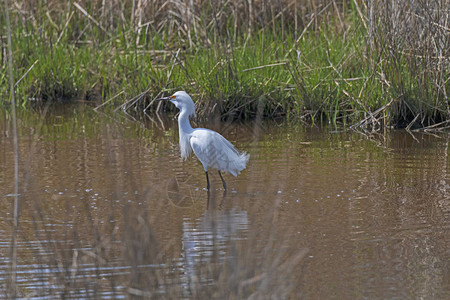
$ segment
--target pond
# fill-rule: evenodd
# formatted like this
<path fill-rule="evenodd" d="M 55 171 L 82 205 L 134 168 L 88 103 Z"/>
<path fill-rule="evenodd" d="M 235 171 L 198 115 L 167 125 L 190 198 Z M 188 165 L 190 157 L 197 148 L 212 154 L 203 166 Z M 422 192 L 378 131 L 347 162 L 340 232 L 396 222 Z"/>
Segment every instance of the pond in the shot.
<path fill-rule="evenodd" d="M 137 122 L 122 115 L 101 114 L 84 105 L 66 105 L 55 109 L 19 112 L 17 118 L 19 137 L 19 189 L 20 217 L 17 230 L 15 251 L 11 251 L 14 229 L 14 152 L 11 114 L 0 110 L 0 203 L 3 216 L 0 222 L 2 259 L 0 281 L 3 297 L 14 280 L 18 296 L 32 298 L 115 298 L 136 297 L 181 299 L 193 298 L 238 299 L 297 298 L 314 299 L 397 298 L 450 298 L 450 192 L 449 139 L 447 135 L 434 135 L 396 131 L 370 137 L 351 131 L 338 131 L 332 128 L 271 122 L 228 123 L 224 122 L 196 122 L 196 126 L 215 129 L 251 156 L 247 168 L 237 177 L 224 175 L 228 188 L 226 193 L 216 172 L 210 173 L 211 191 L 207 193 L 204 169 L 194 156 L 184 162 L 179 156 L 177 123 L 173 116 L 151 114 Z M 11 272 L 12 261 L 16 262 L 16 279 Z"/>

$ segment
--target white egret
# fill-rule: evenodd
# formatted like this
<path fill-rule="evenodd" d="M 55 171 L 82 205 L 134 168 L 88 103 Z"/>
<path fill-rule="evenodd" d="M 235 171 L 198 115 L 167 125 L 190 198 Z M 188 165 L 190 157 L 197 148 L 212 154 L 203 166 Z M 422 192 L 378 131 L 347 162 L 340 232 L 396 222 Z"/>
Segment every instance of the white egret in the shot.
<path fill-rule="evenodd" d="M 168 100 L 174 104 L 180 111 L 178 119 L 179 131 L 179 139 L 181 155 L 182 159 L 187 159 L 190 154 L 193 151 L 203 166 L 205 171 L 207 182 L 207 190 L 210 191 L 210 186 L 208 172 L 210 168 L 218 170 L 224 189 L 226 190 L 226 184 L 222 176 L 221 171 L 228 172 L 236 177 L 246 166 L 249 156 L 247 153 L 238 151 L 232 144 L 221 135 L 215 131 L 203 128 L 192 128 L 188 117 L 195 116 L 195 104 L 189 95 L 183 91 L 178 91 L 171 96 L 163 98 L 159 98 L 159 100 Z"/>

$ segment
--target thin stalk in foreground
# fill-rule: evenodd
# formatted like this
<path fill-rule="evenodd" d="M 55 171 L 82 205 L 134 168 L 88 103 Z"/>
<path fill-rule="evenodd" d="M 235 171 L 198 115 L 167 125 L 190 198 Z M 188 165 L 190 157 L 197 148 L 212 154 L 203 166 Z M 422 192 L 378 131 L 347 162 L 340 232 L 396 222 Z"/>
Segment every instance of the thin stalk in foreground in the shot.
<path fill-rule="evenodd" d="M 8 72 L 10 84 L 10 90 L 12 110 L 13 126 L 13 136 L 14 158 L 14 201 L 13 224 L 13 233 L 11 239 L 10 260 L 11 258 L 10 267 L 10 282 L 8 288 L 8 296 L 11 298 L 16 298 L 16 284 L 17 254 L 17 234 L 19 223 L 19 178 L 18 174 L 19 162 L 18 139 L 17 130 L 16 114 L 15 87 L 13 75 L 12 45 L 11 36 L 11 32 L 9 14 L 9 1 L 5 0 L 5 13 L 7 29 L 8 57 Z"/>

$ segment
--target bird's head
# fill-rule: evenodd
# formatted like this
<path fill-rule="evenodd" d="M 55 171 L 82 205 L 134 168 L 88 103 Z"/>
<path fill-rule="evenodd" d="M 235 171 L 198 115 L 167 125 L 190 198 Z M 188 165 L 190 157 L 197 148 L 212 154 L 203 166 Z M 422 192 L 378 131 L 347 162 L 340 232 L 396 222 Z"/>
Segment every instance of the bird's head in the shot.
<path fill-rule="evenodd" d="M 171 102 L 182 112 L 186 111 L 187 112 L 189 116 L 191 116 L 195 117 L 195 105 L 192 99 L 186 92 L 182 91 L 177 91 L 171 96 L 163 98 L 160 98 L 160 100 L 168 100 Z"/>

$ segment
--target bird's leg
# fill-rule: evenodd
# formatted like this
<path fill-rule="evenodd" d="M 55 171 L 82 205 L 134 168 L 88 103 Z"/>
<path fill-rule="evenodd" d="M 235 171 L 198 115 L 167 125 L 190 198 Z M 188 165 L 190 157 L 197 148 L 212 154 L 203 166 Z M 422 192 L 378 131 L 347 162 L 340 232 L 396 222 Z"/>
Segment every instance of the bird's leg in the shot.
<path fill-rule="evenodd" d="M 210 207 L 210 205 L 211 197 L 209 189 L 207 191 L 207 209 L 211 208 Z"/>
<path fill-rule="evenodd" d="M 210 184 L 209 180 L 208 171 L 205 171 L 207 183 L 207 188 L 208 192 L 210 189 Z"/>
<path fill-rule="evenodd" d="M 224 190 L 227 190 L 226 184 L 224 179 L 223 178 L 221 173 L 220 170 L 218 172 L 223 184 Z"/>

